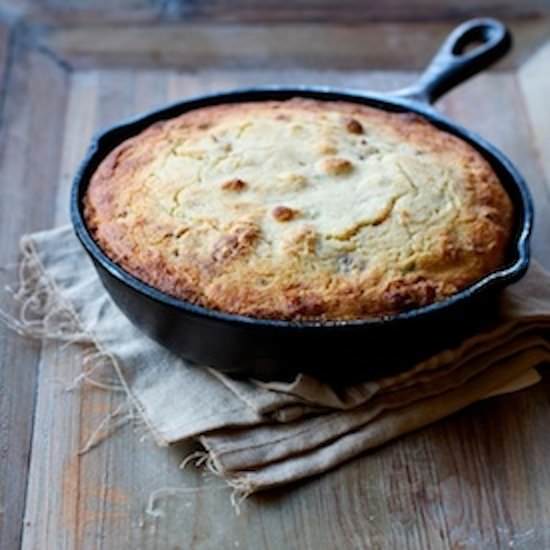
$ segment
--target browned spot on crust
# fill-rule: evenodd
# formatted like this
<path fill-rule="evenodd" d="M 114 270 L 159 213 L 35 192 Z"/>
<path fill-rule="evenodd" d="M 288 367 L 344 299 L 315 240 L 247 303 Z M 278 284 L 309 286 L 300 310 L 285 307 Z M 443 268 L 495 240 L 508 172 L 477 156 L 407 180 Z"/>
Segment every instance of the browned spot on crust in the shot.
<path fill-rule="evenodd" d="M 272 215 L 275 219 L 280 222 L 285 222 L 290 221 L 296 217 L 298 213 L 298 211 L 294 209 L 284 206 L 278 206 L 273 209 Z"/>
<path fill-rule="evenodd" d="M 322 163 L 322 167 L 325 172 L 329 175 L 343 175 L 347 174 L 351 172 L 353 168 L 353 164 L 349 160 L 341 158 L 333 157 L 332 158 L 324 159 Z"/>
<path fill-rule="evenodd" d="M 312 294 L 300 293 L 294 293 L 287 296 L 287 305 L 290 312 L 294 316 L 310 318 L 322 315 L 325 309 L 322 299 Z"/>
<path fill-rule="evenodd" d="M 288 254 L 296 256 L 305 256 L 314 254 L 317 243 L 317 233 L 313 227 L 304 226 L 300 228 L 283 242 L 283 248 Z"/>
<path fill-rule="evenodd" d="M 410 124 L 428 124 L 425 118 L 415 113 L 411 112 L 407 112 L 405 113 L 401 113 L 397 115 L 403 123 Z"/>
<path fill-rule="evenodd" d="M 337 153 L 337 149 L 334 144 L 327 142 L 323 142 L 319 144 L 318 149 L 319 153 L 323 155 L 333 155 Z"/>
<path fill-rule="evenodd" d="M 364 130 L 362 124 L 358 121 L 357 120 L 352 118 L 353 119 L 348 119 L 347 123 L 346 124 L 346 128 L 350 133 L 355 134 L 362 134 Z"/>
<path fill-rule="evenodd" d="M 260 231 L 257 225 L 250 223 L 239 224 L 232 228 L 229 233 L 222 236 L 215 245 L 212 255 L 212 259 L 216 262 L 220 262 L 230 260 L 248 254 L 252 249 L 254 244 L 260 235 Z"/>
<path fill-rule="evenodd" d="M 242 191 L 247 188 L 247 183 L 241 179 L 235 178 L 237 179 L 232 179 L 223 183 L 222 185 L 222 189 L 227 191 L 231 191 L 238 192 Z"/>
<path fill-rule="evenodd" d="M 387 307 L 391 310 L 396 311 L 401 311 L 429 304 L 435 300 L 437 293 L 437 285 L 423 277 L 414 275 L 409 277 L 397 278 L 391 281 L 384 292 L 383 297 Z"/>
<path fill-rule="evenodd" d="M 188 232 L 190 228 L 186 226 L 185 226 L 177 229 L 174 234 L 176 238 L 180 238 L 181 237 L 186 233 Z"/>

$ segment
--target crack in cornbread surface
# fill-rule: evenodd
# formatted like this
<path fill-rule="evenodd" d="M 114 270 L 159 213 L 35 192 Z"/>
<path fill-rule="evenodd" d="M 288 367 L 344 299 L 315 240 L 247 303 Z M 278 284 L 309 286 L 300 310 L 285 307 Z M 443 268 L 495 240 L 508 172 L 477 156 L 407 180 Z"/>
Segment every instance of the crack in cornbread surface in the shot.
<path fill-rule="evenodd" d="M 346 102 L 327 102 L 295 98 L 290 101 L 231 104 L 199 109 L 156 124 L 118 146 L 105 158 L 93 176 L 84 199 L 85 219 L 96 241 L 109 257 L 141 280 L 169 294 L 213 309 L 261 318 L 301 320 L 347 320 L 389 315 L 440 300 L 471 284 L 503 263 L 512 225 L 512 203 L 488 163 L 467 143 L 436 128 L 417 115 L 391 113 Z"/>

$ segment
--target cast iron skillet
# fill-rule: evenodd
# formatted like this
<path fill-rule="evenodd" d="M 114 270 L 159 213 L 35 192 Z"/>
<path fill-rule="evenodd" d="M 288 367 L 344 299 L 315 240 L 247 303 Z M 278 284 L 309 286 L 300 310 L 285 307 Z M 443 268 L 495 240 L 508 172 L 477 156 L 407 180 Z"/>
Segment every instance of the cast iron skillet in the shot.
<path fill-rule="evenodd" d="M 529 241 L 533 218 L 533 207 L 526 183 L 508 159 L 484 139 L 448 120 L 433 109 L 431 104 L 454 86 L 493 63 L 508 51 L 512 40 L 505 26 L 492 18 L 467 21 L 452 32 L 418 81 L 411 87 L 394 93 L 384 94 L 319 87 L 273 87 L 232 91 L 190 99 L 150 113 L 109 129 L 96 137 L 74 180 L 71 198 L 71 216 L 76 234 L 91 257 L 106 289 L 126 316 L 145 333 L 177 354 L 195 363 L 211 366 L 223 371 L 265 379 L 283 379 L 300 370 L 333 381 L 344 381 L 375 378 L 403 370 L 440 347 L 452 345 L 490 320 L 495 311 L 495 298 L 499 290 L 520 278 L 526 271 L 529 261 Z M 85 225 L 82 210 L 82 199 L 91 177 L 98 165 L 114 147 L 157 121 L 171 118 L 196 108 L 227 103 L 269 100 L 285 100 L 297 96 L 326 100 L 343 100 L 372 106 L 389 111 L 415 113 L 424 117 L 437 127 L 459 137 L 474 146 L 492 165 L 512 199 L 515 207 L 515 227 L 506 265 L 476 283 L 444 301 L 385 318 L 323 323 L 262 320 L 210 310 L 170 296 L 140 281 L 109 259 L 95 243 Z"/>

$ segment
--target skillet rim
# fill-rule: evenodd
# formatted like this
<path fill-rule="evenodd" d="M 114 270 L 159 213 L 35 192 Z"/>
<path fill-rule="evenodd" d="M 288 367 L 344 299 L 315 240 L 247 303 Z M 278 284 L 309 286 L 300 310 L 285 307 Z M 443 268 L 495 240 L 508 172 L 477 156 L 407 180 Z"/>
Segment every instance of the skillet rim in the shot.
<path fill-rule="evenodd" d="M 120 282 L 148 298 L 179 310 L 195 317 L 232 324 L 278 329 L 307 330 L 333 329 L 342 330 L 401 323 L 440 313 L 456 304 L 475 297 L 494 288 L 507 286 L 521 278 L 527 270 L 530 260 L 530 241 L 533 225 L 534 211 L 532 198 L 526 182 L 514 165 L 501 151 L 479 135 L 453 122 L 425 103 L 396 95 L 325 86 L 260 86 L 200 95 L 172 103 L 136 116 L 109 127 L 95 134 L 85 156 L 74 177 L 70 197 L 70 217 L 73 228 L 79 240 L 92 259 Z M 100 163 L 114 147 L 138 133 L 155 122 L 171 118 L 198 108 L 226 103 L 232 103 L 289 99 L 293 97 L 302 97 L 330 101 L 344 101 L 369 105 L 383 110 L 397 112 L 411 112 L 422 116 L 435 126 L 464 140 L 484 156 L 494 169 L 504 173 L 508 181 L 505 187 L 515 186 L 522 204 L 514 204 L 516 221 L 515 241 L 511 247 L 514 256 L 512 262 L 488 274 L 471 285 L 441 301 L 393 315 L 363 319 L 322 321 L 293 321 L 257 318 L 215 310 L 172 296 L 140 280 L 108 257 L 92 237 L 86 225 L 82 212 L 82 199 L 92 174 Z M 108 143 L 114 139 L 116 144 Z"/>

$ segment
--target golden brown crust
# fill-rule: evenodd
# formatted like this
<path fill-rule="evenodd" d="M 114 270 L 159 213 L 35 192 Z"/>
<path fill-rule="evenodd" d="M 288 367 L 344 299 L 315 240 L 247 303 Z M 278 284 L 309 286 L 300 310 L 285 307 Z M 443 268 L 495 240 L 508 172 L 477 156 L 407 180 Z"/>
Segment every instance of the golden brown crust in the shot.
<path fill-rule="evenodd" d="M 488 163 L 467 143 L 432 126 L 419 116 L 391 113 L 351 103 L 295 99 L 284 102 L 243 103 L 199 109 L 153 126 L 114 149 L 94 173 L 84 200 L 84 214 L 91 233 L 107 255 L 136 277 L 172 295 L 218 310 L 263 318 L 288 319 L 345 320 L 387 315 L 442 300 L 502 265 L 512 226 L 512 203 Z"/>

